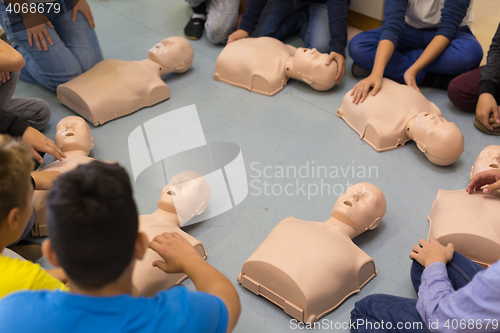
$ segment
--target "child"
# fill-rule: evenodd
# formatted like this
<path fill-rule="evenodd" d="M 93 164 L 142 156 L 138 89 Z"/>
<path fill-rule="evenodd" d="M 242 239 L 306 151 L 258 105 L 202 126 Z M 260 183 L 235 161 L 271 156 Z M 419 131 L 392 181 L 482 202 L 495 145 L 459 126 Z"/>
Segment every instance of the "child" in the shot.
<path fill-rule="evenodd" d="M 409 258 L 414 260 L 411 270 L 412 283 L 418 295 L 418 300 L 387 295 L 371 295 L 356 303 L 351 313 L 352 332 L 430 332 L 456 332 L 460 331 L 477 332 L 498 332 L 500 327 L 500 260 L 493 264 L 485 270 L 482 267 L 456 252 L 452 244 L 445 246 L 441 245 L 434 237 L 428 242 L 422 238 L 412 250 Z M 466 190 L 471 194 L 485 185 L 492 184 L 483 188 L 484 193 L 492 192 L 500 188 L 500 170 L 490 170 L 478 174 L 472 178 Z"/>
<path fill-rule="evenodd" d="M 62 175 L 56 180 L 46 199 L 49 239 L 44 242 L 43 249 L 48 261 L 55 265 L 61 264 L 68 276 L 70 292 L 22 292 L 11 295 L 0 301 L 0 325 L 2 333 L 17 332 L 167 332 L 231 332 L 236 324 L 240 311 L 239 297 L 232 283 L 223 275 L 203 260 L 189 242 L 176 233 L 159 235 L 149 244 L 165 261 L 151 263 L 167 273 L 183 272 L 189 276 L 199 292 L 191 292 L 181 286 L 159 293 L 153 298 L 132 297 L 132 276 L 135 260 L 143 258 L 148 245 L 147 237 L 138 231 L 138 215 L 129 178 L 125 170 L 118 165 L 95 161 Z"/>
<path fill-rule="evenodd" d="M 5 135 L 0 135 L 0 252 L 3 252 L 0 256 L 0 298 L 14 291 L 25 289 L 65 289 L 64 284 L 53 276 L 64 280 L 64 273 L 61 269 L 49 271 L 45 271 L 37 264 L 18 259 L 13 259 L 7 256 L 6 246 L 19 240 L 26 231 L 28 222 L 32 214 L 31 199 L 33 188 L 30 172 L 33 167 L 33 163 L 30 148 L 24 144 Z"/>
<path fill-rule="evenodd" d="M 487 62 L 485 66 L 472 70 L 457 77 L 451 81 L 448 90 L 448 96 L 450 100 L 454 105 L 463 110 L 477 113 L 474 123 L 480 130 L 488 134 L 500 135 L 500 49 L 500 24 L 493 39 L 488 53 Z"/>
<path fill-rule="evenodd" d="M 364 100 L 369 90 L 373 87 L 373 96 L 381 89 L 383 75 L 418 89 L 419 84 L 446 90 L 448 85 L 452 78 L 479 66 L 483 53 L 481 46 L 469 28 L 473 18 L 471 0 L 386 0 L 384 10 L 384 17 L 381 28 L 360 33 L 352 39 L 349 45 L 349 53 L 354 61 L 353 68 L 353 75 L 357 77 L 367 77 L 355 86 L 351 94 L 355 103 Z"/>

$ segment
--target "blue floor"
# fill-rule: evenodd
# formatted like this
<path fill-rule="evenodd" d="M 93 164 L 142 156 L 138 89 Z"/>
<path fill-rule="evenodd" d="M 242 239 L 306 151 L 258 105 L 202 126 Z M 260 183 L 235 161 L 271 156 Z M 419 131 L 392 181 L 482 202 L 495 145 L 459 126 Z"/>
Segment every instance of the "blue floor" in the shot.
<path fill-rule="evenodd" d="M 214 46 L 205 38 L 190 42 L 196 54 L 191 69 L 183 75 L 169 75 L 165 80 L 170 89 L 171 99 L 96 128 L 92 127 L 95 143 L 92 156 L 104 160 L 120 162 L 131 174 L 131 167 L 127 145 L 128 136 L 133 129 L 153 117 L 195 103 L 208 142 L 233 142 L 241 147 L 250 181 L 259 180 L 261 189 L 265 179 L 271 184 L 295 184 L 296 179 L 258 177 L 257 169 L 261 170 L 265 167 L 309 165 L 344 168 L 374 167 L 370 178 L 361 178 L 350 172 L 345 177 L 322 179 L 340 192 L 347 182 L 369 181 L 381 188 L 387 198 L 387 212 L 379 227 L 356 238 L 355 243 L 375 260 L 378 274 L 361 292 L 351 297 L 324 318 L 336 322 L 347 322 L 354 303 L 369 294 L 384 293 L 415 298 L 409 275 L 410 262 L 408 255 L 413 245 L 427 236 L 428 226 L 427 218 L 438 189 L 455 190 L 465 188 L 473 161 L 483 147 L 500 142 L 497 138 L 480 133 L 473 125 L 473 115 L 460 111 L 451 104 L 445 92 L 427 88 L 421 89 L 425 96 L 439 107 L 447 119 L 456 123 L 465 136 L 465 150 L 458 162 L 448 168 L 432 165 L 412 142 L 399 149 L 378 154 L 361 140 L 336 114 L 344 95 L 358 81 L 350 74 L 351 58 L 347 59 L 347 73 L 340 85 L 327 92 L 317 92 L 302 82 L 291 81 L 283 91 L 272 97 L 263 96 L 213 80 L 215 61 L 223 46 Z M 337 198 L 336 194 L 280 196 L 257 194 L 258 190 L 250 187 L 248 197 L 231 211 L 185 229 L 193 236 L 202 241 L 208 254 L 208 261 L 234 282 L 241 298 L 242 313 L 235 332 L 287 332 L 291 330 L 290 317 L 278 307 L 245 289 L 235 281 L 242 265 L 278 222 L 291 215 L 304 220 L 326 221 Z M 146 57 L 148 49 L 166 36 L 183 36 L 183 29 L 191 13 L 186 3 L 180 0 L 126 0 L 103 2 L 90 0 L 104 57 L 137 61 Z M 14 96 L 39 97 L 51 103 L 53 117 L 45 133 L 50 139 L 54 137 L 56 124 L 60 119 L 73 113 L 58 102 L 54 93 L 37 86 L 20 81 Z M 160 191 L 145 190 L 135 186 L 135 195 L 141 215 L 155 210 Z M 300 183 L 321 185 L 321 178 L 299 179 Z M 301 47 L 300 39 L 292 38 L 289 43 Z M 188 280 L 185 284 L 188 288 L 195 288 Z M 49 163 L 54 159 L 50 156 L 45 159 Z"/>

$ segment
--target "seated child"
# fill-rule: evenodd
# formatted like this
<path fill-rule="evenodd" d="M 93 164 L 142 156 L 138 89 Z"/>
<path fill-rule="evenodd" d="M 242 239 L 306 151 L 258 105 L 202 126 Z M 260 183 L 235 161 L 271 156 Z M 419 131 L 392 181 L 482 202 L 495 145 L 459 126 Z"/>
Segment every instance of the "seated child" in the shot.
<path fill-rule="evenodd" d="M 119 165 L 94 161 L 61 175 L 55 181 L 46 199 L 49 240 L 44 241 L 43 250 L 48 262 L 63 267 L 68 277 L 70 292 L 19 292 L 0 300 L 0 325 L 3 333 L 16 332 L 160 332 L 231 332 L 236 324 L 240 311 L 239 297 L 233 284 L 222 274 L 203 260 L 189 242 L 176 233 L 165 233 L 154 238 L 149 244 L 145 235 L 138 232 L 138 215 L 129 178 L 125 170 Z M 192 292 L 183 287 L 175 287 L 167 291 L 161 291 L 154 297 L 132 297 L 132 276 L 135 260 L 143 257 L 148 246 L 159 254 L 165 261 L 157 261 L 152 264 L 168 273 L 184 273 L 190 277 L 199 292 Z"/>
<path fill-rule="evenodd" d="M 43 270 L 39 265 L 25 260 L 13 259 L 13 255 L 7 255 L 6 246 L 19 240 L 25 230 L 32 213 L 31 198 L 33 191 L 32 179 L 30 177 L 30 172 L 34 165 L 30 147 L 20 141 L 16 141 L 5 134 L 0 136 L 0 253 L 0 298 L 12 292 L 25 289 L 37 290 L 42 289 L 65 289 L 64 284 L 53 276 L 64 280 L 64 272 L 60 269 L 49 271 Z"/>
<path fill-rule="evenodd" d="M 477 113 L 474 123 L 478 129 L 488 134 L 496 135 L 500 135 L 500 54 L 500 23 L 489 48 L 486 65 L 472 70 L 461 75 L 452 80 L 448 88 L 448 96 L 450 100 L 454 105 L 463 110 Z"/>
<path fill-rule="evenodd" d="M 460 331 L 477 332 L 498 332 L 500 327 L 499 321 L 500 315 L 500 260 L 485 269 L 459 253 L 455 252 L 452 243 L 445 246 L 441 245 L 435 238 L 431 238 L 428 242 L 422 238 L 412 250 L 409 258 L 414 260 L 411 270 L 411 277 L 414 289 L 418 294 L 418 300 L 388 295 L 371 295 L 357 302 L 351 313 L 351 322 L 355 323 L 350 332 L 456 332 Z M 500 188 L 500 170 L 488 170 L 475 175 L 471 180 L 466 190 L 473 195 L 474 191 L 486 185 L 483 189 L 484 193 L 492 192 Z"/>

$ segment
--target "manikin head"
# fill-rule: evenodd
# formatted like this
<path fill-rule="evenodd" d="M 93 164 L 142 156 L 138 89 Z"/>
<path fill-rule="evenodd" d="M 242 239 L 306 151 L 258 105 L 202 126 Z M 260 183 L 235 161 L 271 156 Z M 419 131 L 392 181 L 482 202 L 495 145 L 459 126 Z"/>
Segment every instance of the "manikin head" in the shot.
<path fill-rule="evenodd" d="M 293 62 L 294 70 L 301 76 L 302 80 L 307 83 L 316 90 L 321 91 L 325 91 L 330 89 L 334 86 L 336 82 L 335 78 L 337 74 L 337 64 L 334 60 L 327 66 L 325 64 L 329 54 L 323 54 L 314 49 L 298 48 L 295 53 Z"/>
<path fill-rule="evenodd" d="M 75 151 L 79 150 L 84 151 L 88 155 L 94 146 L 94 141 L 90 127 L 84 119 L 78 116 L 68 116 L 59 121 L 56 127 L 55 144 L 64 152 Z"/>
<path fill-rule="evenodd" d="M 161 71 L 166 74 L 171 72 L 182 73 L 187 71 L 191 65 L 194 57 L 194 52 L 189 42 L 185 38 L 179 37 L 170 37 L 164 39 L 152 47 L 148 53 L 148 58 L 159 64 L 163 67 Z"/>
<path fill-rule="evenodd" d="M 158 209 L 177 215 L 179 227 L 183 225 L 193 217 L 201 214 L 206 208 L 211 194 L 209 185 L 205 178 L 199 173 L 192 171 L 184 171 L 173 176 L 168 184 L 162 190 L 158 204 Z"/>
<path fill-rule="evenodd" d="M 491 145 L 484 148 L 480 153 L 475 160 L 474 164 L 471 169 L 470 178 L 474 177 L 477 174 L 481 172 L 493 169 L 500 169 L 500 145 Z"/>
<path fill-rule="evenodd" d="M 413 131 L 414 135 L 414 140 L 419 148 L 433 164 L 441 166 L 446 166 L 456 162 L 464 150 L 464 138 L 459 128 L 453 123 L 433 113 L 421 112 L 416 117 Z"/>
<path fill-rule="evenodd" d="M 334 218 L 346 224 L 354 230 L 350 236 L 353 238 L 367 230 L 371 230 L 375 228 L 379 225 L 381 218 L 385 215 L 386 209 L 386 200 L 382 191 L 376 186 L 372 184 L 363 182 L 350 186 L 347 191 L 338 198 L 333 208 L 331 215 Z"/>

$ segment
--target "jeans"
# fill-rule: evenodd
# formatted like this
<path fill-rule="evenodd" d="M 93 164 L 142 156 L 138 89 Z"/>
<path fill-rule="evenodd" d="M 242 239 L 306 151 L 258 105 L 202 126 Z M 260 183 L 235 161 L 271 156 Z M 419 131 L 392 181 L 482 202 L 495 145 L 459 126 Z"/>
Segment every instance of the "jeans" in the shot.
<path fill-rule="evenodd" d="M 46 126 L 50 119 L 51 115 L 51 110 L 49 104 L 44 100 L 36 98 L 11 98 L 15 89 L 19 75 L 19 71 L 10 73 L 10 79 L 5 83 L 0 82 L 0 109 L 14 114 L 34 128 L 38 130 L 42 130 Z"/>
<path fill-rule="evenodd" d="M 459 108 L 466 111 L 475 112 L 479 97 L 478 94 L 479 93 L 481 72 L 482 67 L 479 67 L 463 74 L 453 79 L 448 86 L 448 97 L 453 104 Z M 500 86 L 498 86 L 494 95 L 498 106 L 500 104 Z"/>
<path fill-rule="evenodd" d="M 268 0 L 260 17 L 259 22 L 252 36 L 257 37 L 267 36 L 282 40 L 287 37 L 298 33 L 307 48 L 315 48 L 322 53 L 330 53 L 330 36 L 328 16 L 328 12 L 326 4 L 305 2 L 296 0 Z"/>
<path fill-rule="evenodd" d="M 381 294 L 374 294 L 366 297 L 355 304 L 355 308 L 351 312 L 351 322 L 360 323 L 353 328 L 351 328 L 351 332 L 405 332 L 409 333 L 426 332 L 430 332 L 425 325 L 416 309 L 417 300 L 413 299 Z M 454 289 L 456 290 L 466 285 L 478 271 L 484 270 L 483 268 L 469 259 L 460 254 L 455 252 L 452 260 L 447 266 L 448 277 Z M 417 293 L 421 282 L 421 277 L 424 267 L 414 260 L 411 269 L 411 280 L 416 293 Z"/>
<path fill-rule="evenodd" d="M 423 82 L 426 72 L 437 74 L 455 75 L 459 75 L 479 66 L 483 56 L 482 47 L 466 25 L 459 28 L 456 38 L 452 40 L 443 53 L 421 71 L 417 76 L 416 80 L 419 85 Z M 437 29 L 416 29 L 405 23 L 405 27 L 401 35 L 397 46 L 393 54 L 385 68 L 384 75 L 400 82 L 404 84 L 404 74 L 409 67 L 418 59 L 428 45 L 436 35 Z M 351 40 L 348 46 L 349 54 L 354 61 L 361 66 L 368 69 L 373 68 L 377 47 L 381 36 L 382 28 L 372 30 L 360 33 Z"/>
<path fill-rule="evenodd" d="M 48 51 L 39 51 L 34 43 L 30 47 L 26 31 L 13 32 L 6 10 L 6 3 L 0 2 L 0 22 L 14 48 L 24 57 L 26 64 L 20 74 L 20 78 L 26 81 L 43 86 L 55 92 L 57 86 L 74 78 L 91 68 L 104 58 L 95 31 L 91 28 L 82 13 L 78 12 L 76 22 L 71 21 L 71 11 L 51 21 L 55 29 L 46 27 L 53 41 L 53 46 L 48 44 Z"/>

